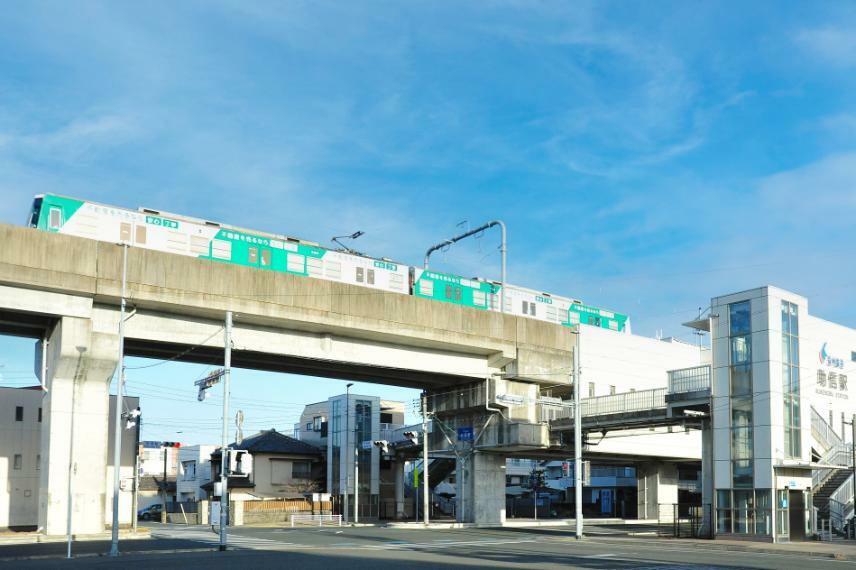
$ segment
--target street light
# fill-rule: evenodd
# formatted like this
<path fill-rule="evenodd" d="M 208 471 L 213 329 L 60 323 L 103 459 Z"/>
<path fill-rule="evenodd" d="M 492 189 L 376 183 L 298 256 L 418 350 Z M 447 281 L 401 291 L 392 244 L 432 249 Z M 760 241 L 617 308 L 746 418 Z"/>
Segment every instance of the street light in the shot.
<path fill-rule="evenodd" d="M 363 255 L 362 253 L 347 246 L 339 241 L 341 239 L 349 239 L 354 240 L 365 234 L 361 229 L 349 235 L 345 235 L 332 237 L 331 240 L 342 248 L 346 252 L 357 255 Z"/>

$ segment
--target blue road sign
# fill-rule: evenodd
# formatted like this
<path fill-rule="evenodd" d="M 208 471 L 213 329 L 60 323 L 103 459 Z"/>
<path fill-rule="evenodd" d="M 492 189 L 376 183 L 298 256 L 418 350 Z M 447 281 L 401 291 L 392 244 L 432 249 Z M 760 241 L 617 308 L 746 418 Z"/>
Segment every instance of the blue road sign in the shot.
<path fill-rule="evenodd" d="M 459 427 L 457 430 L 457 437 L 458 441 L 473 441 L 474 436 L 472 427 Z"/>

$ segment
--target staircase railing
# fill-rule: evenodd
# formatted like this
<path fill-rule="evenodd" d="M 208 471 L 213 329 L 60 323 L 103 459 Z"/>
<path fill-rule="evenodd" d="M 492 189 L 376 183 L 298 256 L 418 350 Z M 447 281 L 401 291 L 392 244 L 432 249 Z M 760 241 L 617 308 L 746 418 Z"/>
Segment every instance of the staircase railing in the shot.
<path fill-rule="evenodd" d="M 827 422 L 816 410 L 812 405 L 811 410 L 811 422 L 812 432 L 815 438 L 824 445 L 825 451 L 837 445 L 842 443 L 842 439 Z"/>
<path fill-rule="evenodd" d="M 820 463 L 828 465 L 848 466 L 852 465 L 852 450 L 850 444 L 841 442 L 837 444 L 829 449 L 820 459 Z M 825 479 L 831 475 L 833 469 L 815 469 L 812 474 L 812 487 L 816 488 L 823 483 Z"/>

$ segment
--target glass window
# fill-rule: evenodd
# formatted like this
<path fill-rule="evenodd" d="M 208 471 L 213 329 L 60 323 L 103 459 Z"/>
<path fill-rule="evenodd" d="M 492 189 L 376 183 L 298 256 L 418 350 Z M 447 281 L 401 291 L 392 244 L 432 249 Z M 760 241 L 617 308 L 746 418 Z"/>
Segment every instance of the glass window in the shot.
<path fill-rule="evenodd" d="M 748 336 L 739 336 L 731 338 L 731 364 L 736 365 L 747 364 L 751 362 L 751 348 L 750 337 Z"/>
<path fill-rule="evenodd" d="M 16 406 L 15 413 L 15 421 L 19 421 L 17 422 L 23 421 L 23 407 L 21 406 Z"/>
<path fill-rule="evenodd" d="M 22 455 L 20 454 L 15 454 L 13 460 L 13 469 L 16 470 L 21 470 L 22 468 Z"/>
<path fill-rule="evenodd" d="M 753 483 L 753 471 L 751 459 L 740 459 L 732 461 L 732 470 L 733 486 L 736 488 L 751 488 Z"/>
<path fill-rule="evenodd" d="M 375 271 L 372 269 L 368 269 L 367 272 L 367 284 L 371 285 L 375 284 Z"/>
<path fill-rule="evenodd" d="M 462 288 L 460 287 L 455 287 L 454 292 L 455 297 L 455 301 L 461 301 L 462 299 Z"/>
<path fill-rule="evenodd" d="M 732 336 L 736 335 L 747 334 L 751 332 L 751 313 L 749 301 L 744 301 L 729 305 L 730 327 L 730 333 Z"/>
<path fill-rule="evenodd" d="M 530 313 L 528 313 L 532 316 L 536 316 L 536 304 L 533 302 L 532 304 L 531 302 L 529 307 Z"/>
<path fill-rule="evenodd" d="M 61 227 L 62 223 L 62 212 L 59 208 L 55 207 L 51 207 L 49 211 L 49 229 L 53 230 L 57 230 Z"/>
<path fill-rule="evenodd" d="M 249 249 L 248 247 L 248 262 L 252 264 L 256 264 L 258 261 L 258 248 L 254 247 L 250 247 Z"/>
<path fill-rule="evenodd" d="M 129 242 L 131 238 L 131 224 L 123 222 L 120 225 L 120 242 Z"/>
<path fill-rule="evenodd" d="M 321 416 L 315 416 L 313 419 L 313 431 L 321 431 L 321 426 L 323 419 Z"/>
<path fill-rule="evenodd" d="M 445 288 L 445 293 L 446 299 L 447 299 L 451 300 L 453 297 L 452 286 L 448 284 L 447 284 Z"/>
<path fill-rule="evenodd" d="M 147 230 L 145 225 L 140 224 L 135 226 L 135 243 L 140 244 L 145 244 L 146 242 Z"/>
<path fill-rule="evenodd" d="M 270 266 L 271 260 L 271 254 L 270 250 L 262 249 L 261 254 L 261 264 L 264 268 Z"/>
<path fill-rule="evenodd" d="M 40 406 L 38 409 L 38 420 L 37 420 L 40 424 L 42 421 L 42 409 Z"/>
<path fill-rule="evenodd" d="M 303 479 L 310 478 L 311 474 L 311 463 L 308 461 L 296 461 L 292 463 L 292 478 L 301 478 Z"/>
<path fill-rule="evenodd" d="M 36 459 L 36 470 L 38 471 L 40 470 L 41 462 L 41 458 L 40 454 L 37 454 Z"/>
<path fill-rule="evenodd" d="M 610 385 L 609 390 L 610 395 L 615 395 L 616 393 L 616 388 L 614 385 Z"/>
<path fill-rule="evenodd" d="M 751 365 L 747 364 L 745 365 L 731 366 L 731 397 L 748 396 L 752 396 L 752 380 Z"/>
<path fill-rule="evenodd" d="M 360 267 L 356 267 L 356 280 L 359 284 L 360 283 L 364 282 L 364 268 Z"/>
<path fill-rule="evenodd" d="M 589 398 L 591 398 L 595 397 L 595 383 L 593 382 L 589 382 L 588 387 L 588 394 Z"/>

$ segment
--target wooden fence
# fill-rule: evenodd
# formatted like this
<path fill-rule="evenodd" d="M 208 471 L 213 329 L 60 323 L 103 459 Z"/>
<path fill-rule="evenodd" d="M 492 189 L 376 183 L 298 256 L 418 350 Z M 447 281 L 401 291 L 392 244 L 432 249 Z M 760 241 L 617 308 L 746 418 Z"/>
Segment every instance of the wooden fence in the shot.
<path fill-rule="evenodd" d="M 245 513 L 257 512 L 282 513 L 320 513 L 329 512 L 333 509 L 331 501 L 314 502 L 301 498 L 297 499 L 286 499 L 258 500 L 244 501 L 243 508 Z"/>

